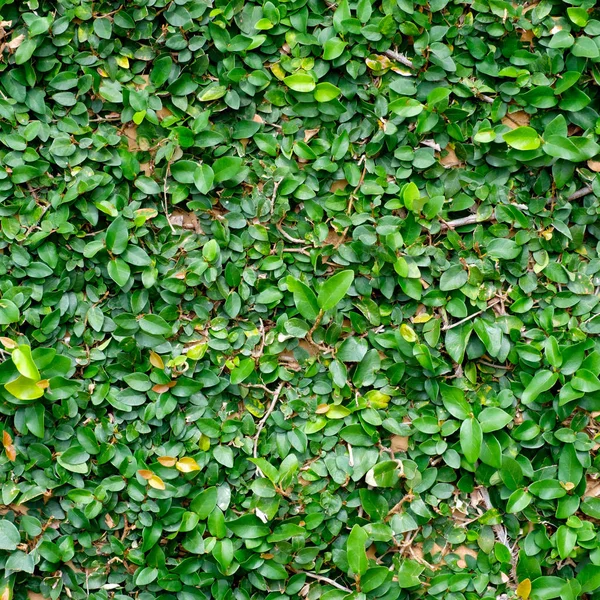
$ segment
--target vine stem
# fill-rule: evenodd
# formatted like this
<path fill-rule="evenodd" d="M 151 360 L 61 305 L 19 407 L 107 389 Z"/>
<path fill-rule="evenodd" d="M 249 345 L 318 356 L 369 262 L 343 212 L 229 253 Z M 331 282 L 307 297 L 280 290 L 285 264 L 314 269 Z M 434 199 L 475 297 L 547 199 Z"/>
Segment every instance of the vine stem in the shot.
<path fill-rule="evenodd" d="M 257 431 L 254 437 L 253 444 L 253 458 L 257 458 L 258 441 L 261 433 L 265 425 L 267 420 L 274 410 L 280 395 L 286 382 L 282 381 L 274 392 L 272 401 L 267 410 L 261 419 L 258 425 Z M 257 466 L 256 476 L 262 475 L 262 471 Z"/>
<path fill-rule="evenodd" d="M 352 590 L 348 588 L 325 576 L 309 572 L 303 571 L 296 571 L 296 573 L 305 575 L 316 580 L 333 586 L 340 590 L 350 593 L 352 593 Z"/>
<path fill-rule="evenodd" d="M 446 331 L 452 329 L 461 325 L 464 323 L 473 319 L 480 315 L 487 310 L 491 308 L 501 301 L 498 299 L 487 305 L 485 309 L 480 310 L 466 317 L 455 323 L 446 325 L 441 328 L 441 331 Z"/>

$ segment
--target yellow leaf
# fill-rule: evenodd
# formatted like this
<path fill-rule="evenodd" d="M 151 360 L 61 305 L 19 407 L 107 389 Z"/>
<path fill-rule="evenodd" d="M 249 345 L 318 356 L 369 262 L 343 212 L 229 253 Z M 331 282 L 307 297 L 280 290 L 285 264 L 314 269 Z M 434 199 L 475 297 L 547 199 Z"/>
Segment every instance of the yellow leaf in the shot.
<path fill-rule="evenodd" d="M 203 434 L 202 433 L 199 442 L 199 446 L 200 450 L 204 451 L 208 451 L 210 448 L 210 438 L 207 436 Z"/>
<path fill-rule="evenodd" d="M 328 404 L 320 404 L 316 409 L 316 414 L 323 414 L 327 413 L 330 407 Z"/>
<path fill-rule="evenodd" d="M 177 457 L 163 456 L 157 459 L 160 464 L 165 467 L 174 467 L 177 462 Z"/>
<path fill-rule="evenodd" d="M 129 61 L 127 57 L 120 56 L 116 58 L 116 63 L 121 67 L 125 69 L 129 69 Z"/>
<path fill-rule="evenodd" d="M 531 592 L 532 587 L 531 582 L 529 578 L 527 578 L 520 582 L 516 590 L 517 595 L 524 600 L 528 600 Z"/>
<path fill-rule="evenodd" d="M 409 325 L 403 324 L 400 327 L 400 332 L 405 341 L 412 343 L 417 342 L 418 338 L 416 334 L 412 328 Z"/>
<path fill-rule="evenodd" d="M 138 470 L 138 474 L 144 479 L 147 480 L 151 479 L 154 475 L 152 471 L 143 469 L 142 470 Z"/>
<path fill-rule="evenodd" d="M 153 367 L 160 369 L 164 369 L 164 363 L 160 355 L 153 351 L 151 351 L 150 354 L 150 362 Z"/>
<path fill-rule="evenodd" d="M 164 490 L 166 486 L 165 485 L 165 484 L 161 478 L 155 475 L 153 475 L 148 481 L 148 483 L 152 488 L 160 490 Z"/>
<path fill-rule="evenodd" d="M 176 462 L 176 469 L 183 473 L 187 473 L 200 470 L 200 467 L 194 459 L 190 457 L 185 457 Z"/>
<path fill-rule="evenodd" d="M 422 314 L 416 316 L 412 319 L 413 323 L 419 324 L 428 322 L 432 317 L 433 316 L 426 313 L 422 313 Z"/>

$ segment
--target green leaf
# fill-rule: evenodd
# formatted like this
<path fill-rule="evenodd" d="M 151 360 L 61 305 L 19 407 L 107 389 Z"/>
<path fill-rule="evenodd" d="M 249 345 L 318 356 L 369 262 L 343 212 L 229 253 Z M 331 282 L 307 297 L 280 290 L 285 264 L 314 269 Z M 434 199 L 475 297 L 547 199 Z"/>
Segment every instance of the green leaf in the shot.
<path fill-rule="evenodd" d="M 7 325 L 13 323 L 18 322 L 20 317 L 20 313 L 18 308 L 12 301 L 5 299 L 0 299 L 0 325 Z"/>
<path fill-rule="evenodd" d="M 500 408 L 494 407 L 485 407 L 478 416 L 478 420 L 481 425 L 481 429 L 485 433 L 491 432 L 503 429 L 507 424 L 513 421 L 513 417 Z"/>
<path fill-rule="evenodd" d="M 440 383 L 440 389 L 443 404 L 447 411 L 454 417 L 462 421 L 466 419 L 470 416 L 471 412 L 470 406 L 465 399 L 464 392 L 460 389 L 456 387 L 452 387 L 444 383 Z"/>
<path fill-rule="evenodd" d="M 325 60 L 333 60 L 339 57 L 343 52 L 347 44 L 343 41 L 336 37 L 326 40 L 324 45 L 323 58 Z"/>
<path fill-rule="evenodd" d="M 119 216 L 109 226 L 106 233 L 106 246 L 108 250 L 117 255 L 122 254 L 128 246 L 128 229 L 125 220 Z"/>
<path fill-rule="evenodd" d="M 129 280 L 131 270 L 128 264 L 121 259 L 116 258 L 108 262 L 107 267 L 108 273 L 110 277 L 118 286 L 122 287 L 126 285 Z"/>
<path fill-rule="evenodd" d="M 508 239 L 494 239 L 489 242 L 486 247 L 487 253 L 490 258 L 511 260 L 517 258 L 521 253 L 521 248 L 514 240 Z"/>
<path fill-rule="evenodd" d="M 214 181 L 217 183 L 235 179 L 241 170 L 243 165 L 243 159 L 237 157 L 227 156 L 217 159 L 213 164 L 212 169 L 214 173 Z M 193 180 L 193 174 L 191 179 L 190 184 Z"/>
<path fill-rule="evenodd" d="M 558 374 L 552 372 L 547 370 L 540 370 L 535 375 L 525 389 L 521 397 L 521 402 L 526 405 L 533 403 L 538 397 L 542 393 L 551 389 L 558 379 Z"/>
<path fill-rule="evenodd" d="M 348 537 L 346 547 L 348 562 L 351 571 L 356 575 L 361 575 L 365 574 L 368 568 L 368 560 L 365 549 L 365 545 L 368 540 L 368 536 L 364 529 L 358 525 L 354 525 Z"/>
<path fill-rule="evenodd" d="M 44 389 L 37 384 L 37 380 L 30 379 L 20 375 L 18 378 L 5 384 L 4 387 L 7 391 L 19 400 L 34 400 L 44 396 Z"/>
<path fill-rule="evenodd" d="M 307 93 L 312 91 L 316 88 L 316 83 L 312 76 L 307 73 L 299 72 L 292 75 L 288 76 L 284 78 L 284 83 L 291 89 L 298 92 L 302 92 Z"/>
<path fill-rule="evenodd" d="M 239 366 L 235 367 L 231 372 L 230 380 L 232 385 L 236 385 L 242 382 L 250 376 L 254 372 L 255 368 L 255 364 L 254 359 L 250 358 L 246 358 L 240 362 Z"/>
<path fill-rule="evenodd" d="M 424 106 L 419 102 L 412 98 L 401 98 L 390 103 L 389 110 L 401 117 L 405 118 L 417 116 L 424 110 Z"/>
<path fill-rule="evenodd" d="M 526 126 L 522 126 L 514 129 L 503 134 L 503 138 L 509 146 L 523 151 L 534 150 L 540 147 L 541 143 L 541 139 L 537 133 L 533 128 Z"/>
<path fill-rule="evenodd" d="M 314 293 L 310 288 L 300 281 L 288 275 L 287 282 L 288 289 L 293 293 L 294 304 L 302 316 L 310 321 L 315 321 L 319 313 L 319 306 L 316 295 Z"/>
<path fill-rule="evenodd" d="M 571 553 L 575 547 L 577 540 L 577 533 L 573 530 L 563 524 L 557 529 L 556 536 L 556 545 L 561 559 L 566 559 Z"/>
<path fill-rule="evenodd" d="M 20 345 L 12 351 L 12 360 L 18 371 L 25 377 L 34 381 L 39 381 L 41 377 L 38 369 L 34 361 L 30 347 L 25 345 Z"/>
<path fill-rule="evenodd" d="M 139 321 L 139 325 L 142 330 L 153 335 L 162 335 L 169 336 L 172 332 L 172 326 L 167 323 L 163 318 L 158 315 L 148 314 L 142 317 Z"/>
<path fill-rule="evenodd" d="M 198 168 L 198 164 L 195 162 L 187 160 L 180 160 L 171 165 L 171 173 L 174 179 L 179 183 L 188 184 L 194 183 L 195 179 L 195 174 Z"/>
<path fill-rule="evenodd" d="M 337 273 L 325 281 L 321 287 L 317 297 L 317 303 L 321 310 L 325 311 L 334 308 L 346 295 L 354 280 L 354 272 L 351 270 L 345 270 Z"/>
<path fill-rule="evenodd" d="M 0 520 L 0 550 L 5 550 L 12 551 L 16 550 L 21 538 L 18 530 L 13 523 L 4 518 L 5 519 Z"/>
<path fill-rule="evenodd" d="M 533 498 L 531 494 L 522 489 L 518 489 L 513 492 L 508 499 L 506 509 L 508 513 L 517 514 L 523 511 L 532 502 Z"/>
<path fill-rule="evenodd" d="M 328 102 L 336 98 L 340 95 L 341 91 L 339 88 L 330 83 L 326 82 L 321 83 L 317 84 L 314 90 L 314 97 L 317 102 Z"/>
<path fill-rule="evenodd" d="M 195 170 L 193 180 L 194 184 L 199 192 L 203 194 L 207 194 L 213 187 L 214 177 L 214 173 L 211 167 L 207 165 L 202 164 Z"/>
<path fill-rule="evenodd" d="M 559 135 L 551 135 L 546 140 L 543 146 L 544 152 L 553 157 L 559 158 L 573 162 L 581 162 L 592 158 L 600 152 L 600 146 L 595 142 L 589 138 L 572 136 L 567 138 Z"/>
<path fill-rule="evenodd" d="M 465 458 L 469 463 L 473 464 L 478 460 L 481 450 L 483 438 L 481 426 L 475 418 L 470 418 L 463 421 L 460 430 L 460 443 L 461 449 Z"/>
<path fill-rule="evenodd" d="M 270 530 L 256 515 L 247 514 L 239 518 L 226 523 L 228 529 L 232 531 L 234 535 L 242 539 L 251 540 L 264 537 L 270 534 Z"/>

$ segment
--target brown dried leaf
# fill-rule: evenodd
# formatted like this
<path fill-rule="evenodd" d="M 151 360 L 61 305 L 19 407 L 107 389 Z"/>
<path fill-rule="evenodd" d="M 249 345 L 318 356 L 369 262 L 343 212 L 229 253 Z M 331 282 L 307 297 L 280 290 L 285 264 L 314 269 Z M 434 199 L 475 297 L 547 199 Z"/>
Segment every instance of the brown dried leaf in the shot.
<path fill-rule="evenodd" d="M 587 163 L 588 168 L 593 171 L 596 172 L 600 172 L 600 161 L 588 160 Z"/>
<path fill-rule="evenodd" d="M 17 453 L 15 447 L 12 445 L 10 445 L 5 447 L 5 452 L 7 457 L 11 462 L 15 462 Z"/>
<path fill-rule="evenodd" d="M 330 229 L 327 236 L 324 240 L 325 244 L 330 245 L 337 246 L 343 238 L 343 235 L 339 233 L 333 229 Z"/>
<path fill-rule="evenodd" d="M 592 477 L 588 475 L 586 483 L 586 489 L 584 493 L 584 497 L 600 497 L 600 480 L 592 478 Z"/>
<path fill-rule="evenodd" d="M 13 443 L 13 439 L 11 436 L 8 432 L 9 431 L 4 430 L 3 433 L 3 445 L 5 448 Z"/>
<path fill-rule="evenodd" d="M 304 142 L 307 142 L 315 136 L 317 135 L 320 129 L 318 128 L 314 128 L 316 129 L 309 129 L 305 130 L 304 135 Z"/>
<path fill-rule="evenodd" d="M 390 442 L 390 447 L 393 452 L 406 452 L 409 447 L 409 438 L 404 436 L 392 435 Z"/>
<path fill-rule="evenodd" d="M 18 515 L 24 515 L 28 514 L 28 508 L 26 505 L 18 504 L 12 504 L 8 505 L 0 506 L 0 515 L 4 515 L 9 512 L 13 512 Z"/>
<path fill-rule="evenodd" d="M 440 163 L 446 168 L 460 167 L 463 164 L 458 158 L 453 147 L 448 145 L 444 150 L 442 155 L 439 159 Z"/>
<path fill-rule="evenodd" d="M 145 88 L 149 85 L 150 81 L 149 75 L 147 74 L 141 74 L 140 76 L 144 81 L 144 83 L 140 84 L 136 84 L 136 89 L 141 90 Z"/>
<path fill-rule="evenodd" d="M 531 30 L 521 30 L 520 41 L 527 43 L 531 43 L 534 39 L 534 34 L 533 30 L 529 29 Z"/>
<path fill-rule="evenodd" d="M 168 108 L 164 107 L 163 107 L 157 111 L 156 112 L 157 116 L 159 120 L 163 120 L 173 114 Z"/>
<path fill-rule="evenodd" d="M 138 144 L 137 133 L 137 127 L 134 125 L 128 125 L 123 131 L 123 133 L 127 139 L 128 149 L 131 152 L 136 152 L 142 150 L 141 146 Z"/>
<path fill-rule="evenodd" d="M 153 174 L 154 168 L 153 164 L 149 162 L 147 163 L 141 163 L 140 165 L 140 169 L 144 174 L 145 175 L 149 177 Z"/>
<path fill-rule="evenodd" d="M 169 217 L 169 221 L 174 225 L 181 227 L 188 230 L 192 230 L 199 234 L 203 234 L 203 231 L 200 225 L 200 223 L 195 213 L 182 210 L 183 209 L 175 209 Z"/>
<path fill-rule="evenodd" d="M 115 523 L 110 514 L 106 512 L 105 517 L 105 522 L 107 526 L 111 529 L 115 527 Z"/>
<path fill-rule="evenodd" d="M 311 356 L 315 356 L 319 353 L 319 349 L 315 346 L 306 340 L 301 340 L 299 343 L 299 347 L 300 347 L 304 350 Z"/>
<path fill-rule="evenodd" d="M 166 392 L 170 389 L 168 385 L 164 384 L 157 384 L 152 387 L 152 391 L 161 394 Z"/>
<path fill-rule="evenodd" d="M 528 126 L 530 123 L 530 115 L 524 111 L 520 110 L 509 114 L 507 113 L 501 122 L 505 125 L 513 129 L 524 126 Z"/>
<path fill-rule="evenodd" d="M 466 556 L 470 556 L 476 559 L 478 555 L 477 552 L 466 546 L 462 545 L 452 549 L 452 553 L 459 554 L 460 558 L 457 563 L 458 566 L 462 568 L 466 568 L 467 566 L 465 559 Z"/>
<path fill-rule="evenodd" d="M 162 456 L 157 458 L 157 460 L 162 466 L 167 467 L 172 467 L 177 463 L 177 459 L 176 457 L 166 456 Z"/>
<path fill-rule="evenodd" d="M 341 179 L 333 182 L 332 183 L 330 189 L 331 192 L 334 193 L 338 190 L 342 190 L 346 188 L 349 182 L 345 179 Z"/>
<path fill-rule="evenodd" d="M 11 50 L 16 50 L 21 44 L 24 40 L 26 35 L 22 34 L 14 38 L 6 44 L 6 47 L 10 49 Z"/>
<path fill-rule="evenodd" d="M 13 349 L 18 347 L 17 343 L 11 339 L 6 337 L 0 337 L 0 343 L 2 343 L 5 347 L 9 349 Z"/>

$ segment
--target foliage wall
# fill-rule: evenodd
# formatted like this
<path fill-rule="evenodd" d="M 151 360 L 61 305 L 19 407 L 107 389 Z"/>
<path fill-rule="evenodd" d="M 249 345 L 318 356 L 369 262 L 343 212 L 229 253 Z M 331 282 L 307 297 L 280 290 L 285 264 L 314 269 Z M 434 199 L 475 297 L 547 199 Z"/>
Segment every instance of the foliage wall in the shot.
<path fill-rule="evenodd" d="M 1 600 L 84 600 L 409 599 L 600 598 L 598 442 L 600 399 L 599 115 L 600 14 L 593 0 L 510 2 L 502 0 L 59 0 L 0 0 L 0 430 L 0 538 Z"/>

